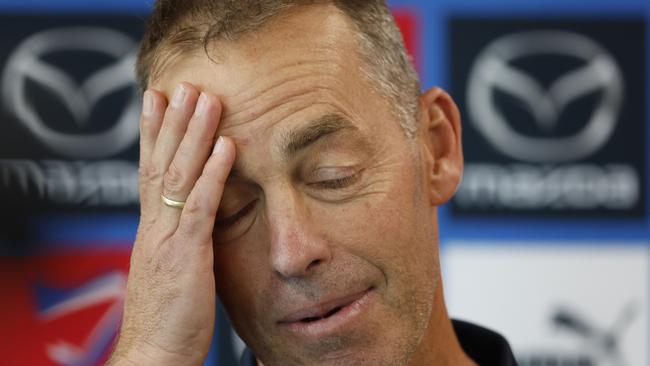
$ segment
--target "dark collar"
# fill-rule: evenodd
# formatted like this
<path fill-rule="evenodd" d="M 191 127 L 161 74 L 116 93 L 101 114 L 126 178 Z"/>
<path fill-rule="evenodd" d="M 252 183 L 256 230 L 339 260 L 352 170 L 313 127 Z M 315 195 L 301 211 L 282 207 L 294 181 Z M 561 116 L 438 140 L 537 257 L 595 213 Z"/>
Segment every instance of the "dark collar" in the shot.
<path fill-rule="evenodd" d="M 508 342 L 500 335 L 494 332 L 467 322 L 452 320 L 453 326 L 460 343 L 466 354 L 471 358 L 480 366 L 517 366 L 516 362 Z M 250 349 L 246 348 L 240 362 L 240 366 L 256 366 L 256 359 Z"/>
<path fill-rule="evenodd" d="M 516 366 L 517 364 L 511 349 L 507 341 L 499 334 L 492 331 L 467 322 L 452 320 L 453 325 L 455 332 L 462 347 L 466 354 L 480 366 Z"/>

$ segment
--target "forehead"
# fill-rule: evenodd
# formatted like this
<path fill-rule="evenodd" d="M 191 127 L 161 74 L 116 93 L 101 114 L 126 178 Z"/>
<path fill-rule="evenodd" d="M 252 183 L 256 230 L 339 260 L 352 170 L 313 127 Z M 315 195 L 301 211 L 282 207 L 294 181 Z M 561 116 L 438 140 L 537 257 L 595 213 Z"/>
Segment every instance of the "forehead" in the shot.
<path fill-rule="evenodd" d="M 383 98 L 378 96 L 362 72 L 362 63 L 353 26 L 349 20 L 332 5 L 302 6 L 271 21 L 261 29 L 245 35 L 236 41 L 216 41 L 209 50 L 209 56 L 201 50 L 193 54 L 173 60 L 151 87 L 162 91 L 169 97 L 177 84 L 184 81 L 192 83 L 201 91 L 208 91 L 220 97 L 223 105 L 223 113 L 219 133 L 233 137 L 239 146 L 272 140 L 274 136 L 286 135 L 286 130 L 324 115 L 335 113 L 358 125 L 360 130 L 369 130 L 371 126 L 364 126 L 363 122 L 372 119 L 375 124 L 381 122 L 371 115 L 380 115 L 382 121 L 390 117 L 389 107 Z"/>

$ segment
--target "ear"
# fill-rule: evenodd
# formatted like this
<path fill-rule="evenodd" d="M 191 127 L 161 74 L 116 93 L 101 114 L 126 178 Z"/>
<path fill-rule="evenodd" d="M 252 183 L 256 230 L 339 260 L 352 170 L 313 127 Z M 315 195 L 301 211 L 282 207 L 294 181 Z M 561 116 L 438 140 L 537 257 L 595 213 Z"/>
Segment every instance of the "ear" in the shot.
<path fill-rule="evenodd" d="M 461 138 L 461 124 L 459 110 L 450 96 L 440 88 L 432 88 L 420 96 L 421 119 L 420 124 L 420 135 L 424 168 L 426 181 L 426 186 L 430 201 L 433 205 L 438 206 L 443 204 L 450 200 L 460 184 L 463 168 L 463 158 Z"/>

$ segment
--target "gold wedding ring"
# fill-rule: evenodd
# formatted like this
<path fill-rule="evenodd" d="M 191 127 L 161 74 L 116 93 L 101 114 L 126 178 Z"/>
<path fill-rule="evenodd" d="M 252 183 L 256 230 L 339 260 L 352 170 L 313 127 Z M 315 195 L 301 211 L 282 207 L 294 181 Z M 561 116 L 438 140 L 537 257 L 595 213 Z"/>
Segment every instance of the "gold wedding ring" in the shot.
<path fill-rule="evenodd" d="M 185 205 L 186 201 L 178 201 L 167 198 L 164 194 L 161 194 L 161 199 L 164 205 L 168 206 L 169 207 L 179 209 L 183 209 Z"/>

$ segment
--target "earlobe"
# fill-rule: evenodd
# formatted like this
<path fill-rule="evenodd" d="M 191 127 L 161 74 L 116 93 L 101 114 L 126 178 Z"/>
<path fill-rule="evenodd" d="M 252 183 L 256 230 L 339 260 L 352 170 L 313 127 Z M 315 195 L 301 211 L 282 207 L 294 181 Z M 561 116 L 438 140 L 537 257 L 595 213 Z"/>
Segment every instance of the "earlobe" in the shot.
<path fill-rule="evenodd" d="M 461 138 L 461 127 L 460 114 L 456 105 L 450 96 L 440 88 L 433 88 L 421 95 L 420 100 L 421 116 L 420 127 L 424 158 L 424 169 L 426 169 L 428 193 L 431 203 L 436 206 L 446 203 L 456 191 L 460 183 L 463 169 L 463 158 Z"/>

